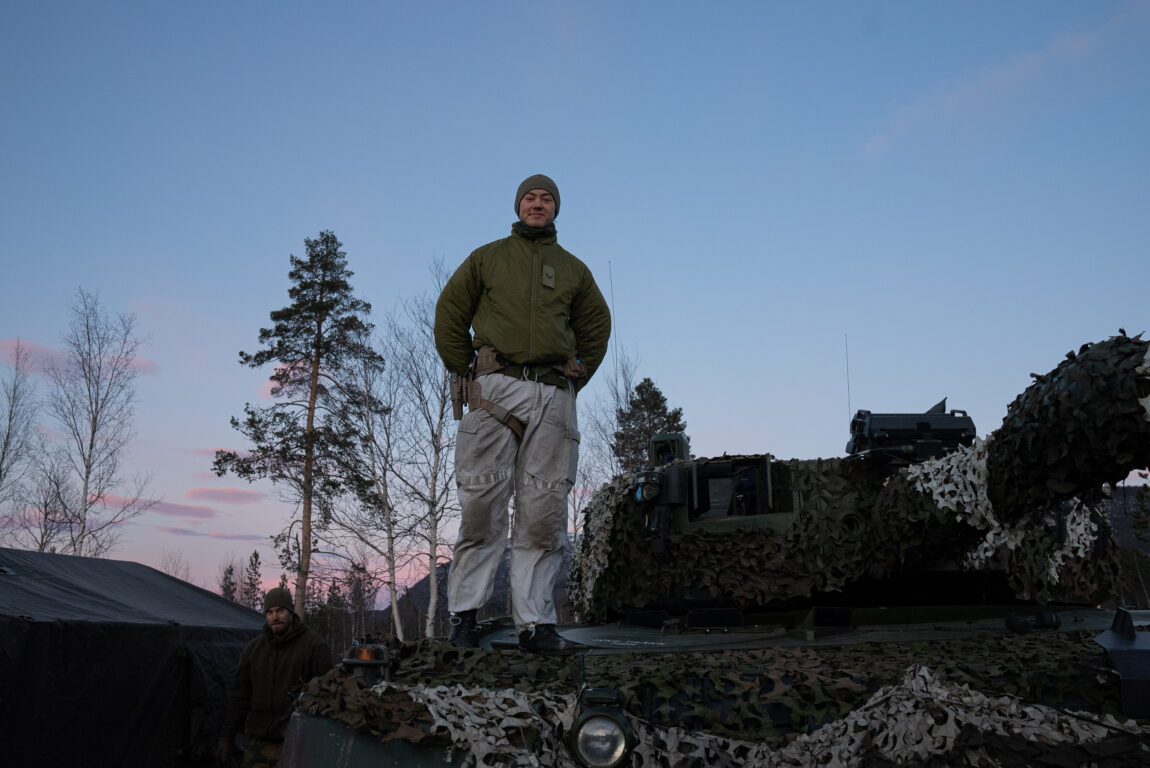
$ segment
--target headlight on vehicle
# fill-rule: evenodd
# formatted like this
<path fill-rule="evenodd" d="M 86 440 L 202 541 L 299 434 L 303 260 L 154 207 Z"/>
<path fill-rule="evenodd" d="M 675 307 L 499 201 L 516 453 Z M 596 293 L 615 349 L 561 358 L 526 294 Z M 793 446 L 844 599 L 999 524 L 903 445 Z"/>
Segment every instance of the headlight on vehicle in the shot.
<path fill-rule="evenodd" d="M 391 657 L 389 649 L 384 645 L 375 641 L 370 634 L 363 638 L 355 641 L 342 660 L 342 667 L 369 685 L 374 685 L 381 677 L 390 682 L 390 671 Z"/>
<path fill-rule="evenodd" d="M 609 688 L 592 688 L 584 691 L 580 698 L 580 710 L 573 724 L 570 735 L 570 747 L 573 755 L 579 763 L 587 768 L 616 768 L 627 762 L 635 743 L 635 734 L 623 710 L 621 694 L 617 690 Z"/>

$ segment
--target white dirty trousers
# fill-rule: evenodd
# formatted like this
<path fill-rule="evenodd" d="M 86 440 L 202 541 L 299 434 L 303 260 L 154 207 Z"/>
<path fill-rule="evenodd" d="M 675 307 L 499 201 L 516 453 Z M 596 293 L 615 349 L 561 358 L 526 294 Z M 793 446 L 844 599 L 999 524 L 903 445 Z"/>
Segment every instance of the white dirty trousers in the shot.
<path fill-rule="evenodd" d="M 573 392 L 543 383 L 517 379 L 496 373 L 477 377 L 483 397 L 503 407 L 526 425 L 522 443 L 510 429 L 483 409 L 470 410 L 460 422 L 455 452 L 456 477 L 461 508 L 461 522 L 448 581 L 448 606 L 452 613 L 482 608 L 493 595 L 495 574 L 505 548 L 508 530 L 508 504 L 514 492 L 516 499 L 510 559 L 510 584 L 513 618 L 518 632 L 557 621 L 552 592 L 561 566 L 567 538 L 567 498 L 576 476 L 579 437 Z"/>

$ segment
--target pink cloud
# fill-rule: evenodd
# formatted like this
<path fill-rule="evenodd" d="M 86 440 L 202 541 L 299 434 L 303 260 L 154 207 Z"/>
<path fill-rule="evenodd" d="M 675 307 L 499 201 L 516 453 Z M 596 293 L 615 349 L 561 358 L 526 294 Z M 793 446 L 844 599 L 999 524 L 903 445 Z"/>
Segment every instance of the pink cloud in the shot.
<path fill-rule="evenodd" d="M 139 373 L 146 375 L 158 375 L 160 370 L 157 364 L 150 359 L 137 356 L 132 360 L 132 367 Z"/>
<path fill-rule="evenodd" d="M 139 312 L 143 314 L 162 315 L 170 315 L 175 309 L 184 310 L 184 302 L 166 296 L 161 299 L 134 299 L 130 302 L 130 306 L 135 312 Z"/>
<path fill-rule="evenodd" d="M 160 501 L 148 511 L 171 517 L 206 519 L 217 516 L 217 512 L 209 507 L 178 504 Z"/>
<path fill-rule="evenodd" d="M 38 433 L 46 440 L 51 441 L 59 441 L 65 439 L 65 433 L 48 427 L 40 426 L 36 427 Z"/>
<path fill-rule="evenodd" d="M 226 488 L 221 489 L 203 488 L 191 488 L 184 493 L 187 498 L 196 499 L 220 503 L 237 504 L 246 504 L 258 502 L 263 500 L 267 497 L 262 491 Z"/>
<path fill-rule="evenodd" d="M 268 536 L 255 534 L 238 534 L 218 532 L 200 532 L 182 528 L 166 527 L 157 527 L 156 530 L 171 535 L 193 537 L 203 537 L 223 540 L 236 541 L 265 541 Z"/>
<path fill-rule="evenodd" d="M 147 510 L 151 513 L 180 518 L 186 518 L 201 520 L 216 517 L 218 513 L 209 507 L 178 504 L 162 501 L 157 501 Z M 131 501 L 131 498 L 114 495 L 106 495 L 103 500 L 104 505 L 115 507 Z"/>
<path fill-rule="evenodd" d="M 16 347 L 20 346 L 27 355 L 27 359 L 30 366 L 30 373 L 41 373 L 48 364 L 63 361 L 63 355 L 58 349 L 41 345 L 24 339 L 14 338 L 2 338 L 0 342 L 0 358 L 9 365 L 14 364 Z"/>
<path fill-rule="evenodd" d="M 13 364 L 15 357 L 15 351 L 17 344 L 28 354 L 31 373 L 42 373 L 47 366 L 63 364 L 66 360 L 64 352 L 58 348 L 44 346 L 24 339 L 4 338 L 0 340 L 0 356 L 7 364 Z M 137 356 L 132 360 L 132 368 L 143 375 L 156 375 L 160 372 L 158 365 L 150 359 Z"/>

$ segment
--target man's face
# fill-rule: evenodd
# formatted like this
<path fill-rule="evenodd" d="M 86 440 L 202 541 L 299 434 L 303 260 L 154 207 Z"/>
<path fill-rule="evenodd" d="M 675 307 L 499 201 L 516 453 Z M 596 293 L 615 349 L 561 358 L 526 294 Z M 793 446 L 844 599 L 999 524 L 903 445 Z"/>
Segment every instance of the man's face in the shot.
<path fill-rule="evenodd" d="M 555 201 L 550 192 L 542 189 L 535 189 L 526 193 L 521 200 L 519 207 L 519 218 L 525 224 L 532 227 L 544 227 L 552 223 L 555 218 Z"/>
<path fill-rule="evenodd" d="M 274 635 L 281 635 L 291 628 L 292 617 L 291 612 L 285 608 L 281 607 L 274 607 L 265 612 L 266 621 L 271 630 Z"/>

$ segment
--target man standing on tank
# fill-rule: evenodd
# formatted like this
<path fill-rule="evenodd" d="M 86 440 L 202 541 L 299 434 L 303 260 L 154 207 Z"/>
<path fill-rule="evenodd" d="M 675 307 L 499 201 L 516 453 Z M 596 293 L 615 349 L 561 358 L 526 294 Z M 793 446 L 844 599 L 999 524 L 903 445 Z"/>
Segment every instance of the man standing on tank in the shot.
<path fill-rule="evenodd" d="M 447 587 L 452 629 L 448 640 L 458 647 L 478 647 L 476 612 L 492 597 L 495 573 L 507 541 L 509 502 L 514 492 L 516 501 L 511 541 L 510 583 L 513 615 L 522 651 L 552 655 L 575 650 L 555 629 L 557 617 L 552 595 L 567 539 L 567 498 L 576 476 L 579 437 L 574 395 L 589 380 L 605 356 L 610 333 L 610 311 L 588 267 L 558 244 L 554 221 L 561 207 L 558 187 L 549 177 L 539 174 L 525 179 L 516 191 L 514 209 L 518 217 L 509 236 L 477 248 L 454 273 L 439 296 L 434 330 L 437 348 L 448 370 L 471 381 L 470 407 L 460 424 L 454 458 L 462 518 Z"/>

